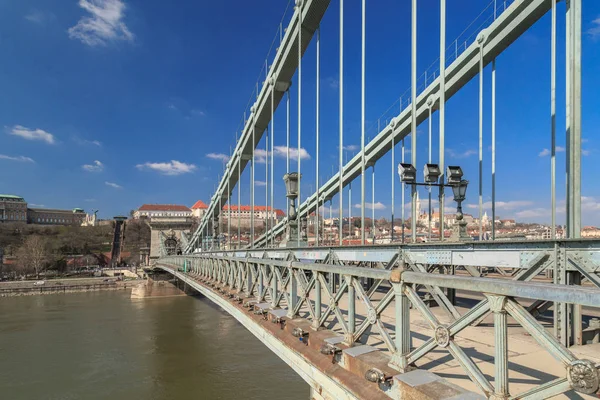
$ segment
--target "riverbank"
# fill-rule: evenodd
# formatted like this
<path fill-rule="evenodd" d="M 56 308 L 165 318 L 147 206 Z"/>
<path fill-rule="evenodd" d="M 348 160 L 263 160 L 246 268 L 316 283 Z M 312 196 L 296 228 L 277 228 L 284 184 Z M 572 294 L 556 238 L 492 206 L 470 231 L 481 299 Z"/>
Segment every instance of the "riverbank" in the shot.
<path fill-rule="evenodd" d="M 140 284 L 141 279 L 135 280 L 118 281 L 110 278 L 71 278 L 69 279 L 57 279 L 42 281 L 25 281 L 3 282 L 0 283 L 0 297 L 9 297 L 22 296 L 85 292 L 107 290 L 128 290 Z M 37 284 L 41 282 L 44 284 Z"/>

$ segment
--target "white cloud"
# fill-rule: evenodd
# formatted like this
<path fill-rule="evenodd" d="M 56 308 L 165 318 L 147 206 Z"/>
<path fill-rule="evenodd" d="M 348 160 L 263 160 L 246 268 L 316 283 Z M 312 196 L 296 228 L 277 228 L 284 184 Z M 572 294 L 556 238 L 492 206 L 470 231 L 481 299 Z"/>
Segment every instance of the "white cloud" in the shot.
<path fill-rule="evenodd" d="M 472 149 L 468 149 L 464 151 L 458 152 L 452 149 L 448 148 L 447 147 L 446 151 L 449 156 L 455 158 L 466 158 L 473 155 L 478 154 L 478 152 L 477 151 Z"/>
<path fill-rule="evenodd" d="M 31 129 L 20 125 L 16 125 L 11 129 L 7 132 L 12 135 L 21 137 L 27 140 L 39 140 L 44 141 L 49 144 L 55 144 L 55 139 L 52 134 L 41 129 Z"/>
<path fill-rule="evenodd" d="M 303 148 L 301 148 L 299 153 L 297 148 L 291 148 L 289 149 L 290 153 L 290 160 L 298 160 L 298 154 L 301 160 L 310 159 L 311 157 L 307 151 Z M 287 146 L 274 146 L 274 154 L 276 157 L 285 158 L 287 153 Z"/>
<path fill-rule="evenodd" d="M 255 185 L 258 186 L 262 186 L 262 187 L 266 186 L 266 182 L 265 181 L 255 180 Z"/>
<path fill-rule="evenodd" d="M 99 172 L 103 171 L 104 167 L 103 163 L 97 160 L 94 160 L 92 164 L 86 164 L 82 166 L 82 170 L 83 169 L 89 172 Z"/>
<path fill-rule="evenodd" d="M 32 158 L 23 156 L 10 156 L 2 154 L 0 154 L 0 160 L 7 160 L 11 161 L 24 162 L 35 163 L 35 162 Z"/>
<path fill-rule="evenodd" d="M 38 10 L 34 10 L 30 13 L 24 16 L 24 18 L 30 22 L 39 24 L 43 24 L 50 19 L 54 19 L 54 15 L 51 13 L 46 12 Z"/>
<path fill-rule="evenodd" d="M 98 147 L 102 147 L 102 143 L 100 141 L 96 140 L 92 140 L 82 139 L 76 136 L 73 136 L 72 139 L 79 145 L 83 145 L 81 146 L 88 145 L 93 145 Z"/>
<path fill-rule="evenodd" d="M 528 219 L 546 217 L 550 214 L 550 210 L 543 208 L 533 208 L 531 209 L 527 209 L 517 212 L 514 214 L 517 220 L 522 219 Z"/>
<path fill-rule="evenodd" d="M 46 206 L 43 204 L 39 204 L 29 203 L 30 206 L 34 207 L 38 207 L 42 208 Z"/>
<path fill-rule="evenodd" d="M 150 170 L 157 171 L 164 175 L 168 175 L 172 176 L 179 175 L 187 173 L 191 173 L 197 169 L 196 165 L 192 164 L 187 164 L 176 160 L 172 160 L 169 162 L 155 163 L 147 162 L 143 164 L 136 165 L 136 169 L 137 168 L 141 170 Z"/>
<path fill-rule="evenodd" d="M 255 149 L 254 154 L 255 158 L 255 162 L 263 164 L 266 163 L 266 158 L 270 153 L 263 149 Z"/>
<path fill-rule="evenodd" d="M 594 40 L 600 39 L 600 16 L 597 17 L 597 18 L 592 21 L 592 23 L 591 27 L 587 30 L 586 29 L 586 34 L 592 38 Z"/>
<path fill-rule="evenodd" d="M 496 201 L 496 209 L 501 210 L 513 210 L 518 208 L 525 207 L 533 205 L 533 201 L 518 200 L 513 201 Z M 488 201 L 483 203 L 483 209 L 491 209 L 492 205 L 492 201 Z M 467 207 L 471 209 L 478 209 L 480 205 L 476 204 L 468 204 Z"/>
<path fill-rule="evenodd" d="M 382 203 L 381 202 L 371 203 L 366 202 L 365 204 L 365 208 L 368 209 L 382 210 L 386 209 L 386 206 Z M 354 207 L 360 209 L 361 207 L 361 205 L 359 204 L 355 204 Z"/>
<path fill-rule="evenodd" d="M 71 39 L 76 39 L 89 46 L 106 45 L 110 42 L 119 41 L 133 42 L 134 36 L 123 21 L 126 7 L 122 0 L 79 0 L 79 6 L 92 15 L 90 16 L 82 17 L 75 26 L 69 28 L 68 32 Z"/>
<path fill-rule="evenodd" d="M 348 146 L 343 146 L 343 150 L 350 151 L 356 151 L 360 149 L 360 146 L 356 145 L 346 145 Z M 339 146 L 338 147 L 339 149 Z"/>
<path fill-rule="evenodd" d="M 600 200 L 597 199 L 593 197 L 583 196 L 581 198 L 581 207 L 582 211 L 600 211 Z"/>
<path fill-rule="evenodd" d="M 112 187 L 116 189 L 120 189 L 123 187 L 115 183 L 106 181 L 105 184 L 108 186 Z M 90 200 L 94 200 L 92 199 L 87 199 Z"/>
<path fill-rule="evenodd" d="M 205 155 L 207 156 L 205 157 L 216 160 L 221 160 L 219 161 L 225 162 L 229 161 L 230 157 L 228 155 L 221 153 L 209 153 Z"/>
<path fill-rule="evenodd" d="M 338 89 L 339 87 L 339 80 L 332 77 L 330 77 L 325 79 L 326 83 L 331 89 Z"/>
<path fill-rule="evenodd" d="M 203 110 L 193 109 L 189 112 L 193 115 L 196 116 L 200 116 L 202 117 L 206 115 L 206 114 Z"/>
<path fill-rule="evenodd" d="M 289 154 L 290 160 L 298 161 L 298 154 L 300 154 L 300 159 L 303 160 L 311 159 L 310 154 L 303 148 L 301 148 L 299 153 L 297 148 L 291 147 L 289 149 Z M 270 153 L 263 149 L 255 149 L 255 159 L 256 163 L 266 163 L 266 157 L 271 155 Z M 287 146 L 274 146 L 274 157 L 283 158 L 287 158 Z"/>
<path fill-rule="evenodd" d="M 551 155 L 551 151 L 549 149 L 545 148 L 538 154 L 539 157 L 543 157 Z M 556 146 L 556 152 L 564 152 L 565 150 L 565 148 L 561 146 Z"/>
<path fill-rule="evenodd" d="M 328 219 L 329 218 L 330 208 L 329 202 L 328 201 L 325 205 L 321 205 L 319 208 L 319 212 L 323 213 L 324 218 Z M 337 207 L 333 206 L 333 205 L 338 204 L 335 200 L 332 204 L 331 211 L 332 218 L 339 218 L 339 207 Z M 343 207 L 343 211 L 344 217 L 348 217 L 348 209 Z"/>

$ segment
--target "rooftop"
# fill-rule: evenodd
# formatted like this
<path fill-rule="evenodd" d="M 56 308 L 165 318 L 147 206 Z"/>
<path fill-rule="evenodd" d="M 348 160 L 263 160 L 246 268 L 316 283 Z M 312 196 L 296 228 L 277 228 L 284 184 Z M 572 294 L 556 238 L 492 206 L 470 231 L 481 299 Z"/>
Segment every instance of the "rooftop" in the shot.
<path fill-rule="evenodd" d="M 20 196 L 4 194 L 0 194 L 0 198 L 10 199 L 19 200 L 23 200 L 24 202 L 24 198 Z"/>
<path fill-rule="evenodd" d="M 137 210 L 142 211 L 177 211 L 188 212 L 192 211 L 188 207 L 183 205 L 167 204 L 144 204 Z"/>
<path fill-rule="evenodd" d="M 191 208 L 192 209 L 208 209 L 208 207 L 202 200 L 198 200 Z"/>

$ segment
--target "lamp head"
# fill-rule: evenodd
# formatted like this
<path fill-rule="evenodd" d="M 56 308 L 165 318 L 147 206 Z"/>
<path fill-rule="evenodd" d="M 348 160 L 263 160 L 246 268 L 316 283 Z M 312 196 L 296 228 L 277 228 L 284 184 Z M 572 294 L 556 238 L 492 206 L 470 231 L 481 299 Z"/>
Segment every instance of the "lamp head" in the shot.
<path fill-rule="evenodd" d="M 460 202 L 464 201 L 465 199 L 467 187 L 469 182 L 466 180 L 461 180 L 461 181 L 453 185 L 452 187 L 454 198 L 455 201 Z"/>
<path fill-rule="evenodd" d="M 429 164 L 429 163 L 424 165 L 424 171 L 423 169 L 424 178 L 424 182 L 429 184 L 433 184 L 438 183 L 439 177 L 441 174 L 441 172 L 438 164 Z"/>
<path fill-rule="evenodd" d="M 412 164 L 408 163 L 400 163 L 398 166 L 398 172 L 400 179 L 403 183 L 410 184 L 414 184 L 416 181 L 416 170 L 415 168 Z"/>
<path fill-rule="evenodd" d="M 286 189 L 286 197 L 291 199 L 295 199 L 298 195 L 298 182 L 301 175 L 296 172 L 286 173 L 283 178 L 285 183 Z"/>
<path fill-rule="evenodd" d="M 448 184 L 453 185 L 459 184 L 462 180 L 463 172 L 460 166 L 448 166 L 447 168 L 446 179 Z"/>

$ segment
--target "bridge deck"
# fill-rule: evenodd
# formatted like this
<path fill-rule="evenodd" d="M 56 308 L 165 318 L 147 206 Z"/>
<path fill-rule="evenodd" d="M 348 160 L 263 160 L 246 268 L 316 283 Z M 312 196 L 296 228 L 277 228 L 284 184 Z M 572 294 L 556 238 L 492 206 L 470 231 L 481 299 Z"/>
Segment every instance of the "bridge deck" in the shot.
<path fill-rule="evenodd" d="M 534 340 L 524 329 L 509 316 L 508 320 L 509 366 L 509 380 L 511 391 L 519 393 L 532 389 L 555 379 L 564 377 L 564 367 Z M 488 315 L 479 326 L 469 326 L 455 336 L 455 341 L 476 364 L 490 381 L 494 381 L 494 336 L 493 315 Z M 415 364 L 419 369 L 429 371 L 465 389 L 476 393 L 481 392 L 465 372 L 462 366 L 446 350 L 436 349 L 426 355 Z M 411 334 L 413 347 L 419 346 L 429 339 L 433 333 L 428 323 L 416 309 L 410 311 Z M 600 364 L 600 344 L 576 346 L 569 348 L 576 356 Z M 457 310 L 462 314 L 468 312 L 482 297 L 474 293 L 460 291 L 457 295 Z M 376 348 L 383 352 L 387 352 L 384 341 L 378 333 L 373 331 L 368 337 L 367 344 Z M 385 326 L 391 329 L 394 325 L 394 313 L 395 305 L 393 300 L 391 306 L 383 311 L 381 319 Z M 559 399 L 593 399 L 598 397 L 579 393 L 569 392 L 552 398 Z M 325 327 L 343 336 L 343 331 L 334 315 L 330 315 Z M 452 321 L 441 308 L 433 306 L 430 310 L 440 322 L 448 324 Z M 356 320 L 358 326 L 366 318 L 367 310 L 362 303 L 356 302 Z M 341 297 L 339 304 L 341 309 L 347 310 L 347 293 Z M 380 300 L 388 289 L 373 294 L 373 300 Z M 305 305 L 300 310 L 300 317 L 308 318 L 309 312 Z M 598 316 L 598 310 L 585 310 L 584 314 L 591 316 Z M 543 325 L 551 332 L 552 323 L 550 319 Z M 529 304 L 528 300 L 519 300 L 525 306 Z M 185 274 L 195 280 L 193 275 Z M 328 307 L 323 305 L 322 312 Z M 314 293 L 310 297 L 314 302 Z"/>
<path fill-rule="evenodd" d="M 511 392 L 520 393 L 560 377 L 564 377 L 564 367 L 536 342 L 522 327 L 509 317 L 508 321 L 509 377 Z M 460 346 L 476 363 L 489 380 L 494 380 L 494 337 L 493 316 L 489 315 L 478 327 L 471 326 L 459 333 L 456 341 Z M 456 360 L 446 351 L 437 349 L 424 356 L 417 364 L 418 368 L 428 370 L 470 391 L 479 392 L 478 388 L 470 379 Z M 431 337 L 432 331 L 427 322 L 414 308 L 411 312 L 411 325 L 413 345 L 418 346 Z M 568 348 L 577 356 L 600 364 L 600 344 L 577 346 Z M 473 296 L 460 292 L 457 296 L 458 309 L 461 314 L 466 313 L 474 303 Z M 596 399 L 596 396 L 571 393 L 554 397 L 556 399 Z M 383 312 L 382 319 L 386 325 L 394 326 L 393 306 Z M 450 323 L 449 318 L 438 306 L 430 309 L 441 322 Z M 377 334 L 373 332 L 368 343 L 385 351 L 385 347 Z M 364 318 L 365 310 L 362 304 L 357 303 L 357 313 Z M 545 325 L 548 330 L 552 331 L 552 322 L 550 321 Z M 468 304 L 468 307 L 461 306 Z"/>

